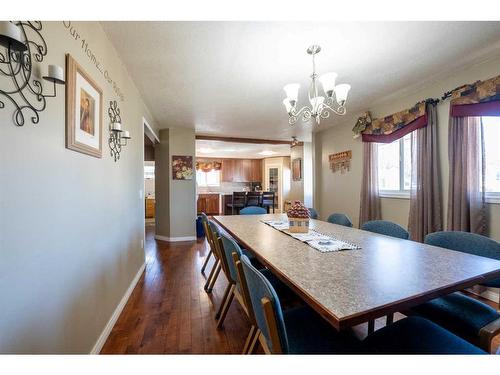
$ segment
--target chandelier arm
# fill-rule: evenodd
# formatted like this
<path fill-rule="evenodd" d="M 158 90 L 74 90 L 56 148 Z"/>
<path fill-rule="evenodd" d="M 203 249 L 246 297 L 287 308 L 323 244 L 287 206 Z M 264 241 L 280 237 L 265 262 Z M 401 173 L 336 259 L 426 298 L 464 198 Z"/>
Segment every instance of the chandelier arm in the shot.
<path fill-rule="evenodd" d="M 322 112 L 323 111 L 327 109 L 338 115 L 345 115 L 346 113 L 346 107 L 344 106 L 340 106 L 337 108 L 333 108 L 330 106 L 324 103 L 323 104 Z"/>

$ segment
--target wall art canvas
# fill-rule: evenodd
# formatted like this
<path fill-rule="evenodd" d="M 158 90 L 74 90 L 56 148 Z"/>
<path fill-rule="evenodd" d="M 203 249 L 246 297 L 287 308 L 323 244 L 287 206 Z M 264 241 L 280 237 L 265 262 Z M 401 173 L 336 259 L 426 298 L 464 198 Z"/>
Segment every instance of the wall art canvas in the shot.
<path fill-rule="evenodd" d="M 102 110 L 103 96 L 101 88 L 96 83 L 71 56 L 67 53 L 66 58 L 66 147 L 69 149 L 100 158 L 102 157 Z"/>
<path fill-rule="evenodd" d="M 174 180 L 193 180 L 193 156 L 172 156 L 172 175 Z"/>

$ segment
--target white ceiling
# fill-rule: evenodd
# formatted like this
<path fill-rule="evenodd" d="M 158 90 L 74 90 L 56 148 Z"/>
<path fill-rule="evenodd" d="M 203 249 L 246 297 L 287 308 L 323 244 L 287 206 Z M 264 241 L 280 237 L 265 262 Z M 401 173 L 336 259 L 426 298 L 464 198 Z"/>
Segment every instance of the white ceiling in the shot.
<path fill-rule="evenodd" d="M 225 158 L 240 158 L 259 159 L 268 157 L 285 156 L 290 156 L 290 145 L 284 144 L 279 145 L 267 144 L 256 144 L 218 141 L 201 140 L 196 140 L 196 157 Z"/>
<path fill-rule="evenodd" d="M 301 140 L 310 140 L 311 126 L 299 123 L 291 128 L 282 103 L 284 97 L 283 86 L 291 81 L 300 83 L 299 105 L 305 103 L 311 70 L 311 61 L 305 50 L 311 43 L 321 44 L 322 50 L 316 61 L 318 74 L 332 70 L 338 73 L 337 83 L 349 82 L 352 86 L 347 105 L 349 113 L 365 111 L 377 99 L 400 90 L 407 92 L 431 83 L 437 76 L 448 74 L 459 68 L 500 53 L 500 22 L 324 22 L 320 23 L 302 22 L 103 22 L 103 27 L 116 48 L 161 129 L 173 126 L 196 128 L 197 133 L 231 136 L 289 140 L 293 134 Z M 320 129 L 339 123 L 338 115 L 322 121 Z"/>

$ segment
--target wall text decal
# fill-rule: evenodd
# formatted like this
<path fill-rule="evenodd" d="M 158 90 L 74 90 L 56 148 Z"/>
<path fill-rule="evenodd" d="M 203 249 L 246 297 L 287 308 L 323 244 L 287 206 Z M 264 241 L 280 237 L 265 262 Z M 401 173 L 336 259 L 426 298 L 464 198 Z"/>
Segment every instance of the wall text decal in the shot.
<path fill-rule="evenodd" d="M 71 37 L 76 41 L 80 42 L 80 45 L 83 52 L 91 62 L 103 76 L 107 83 L 111 85 L 114 91 L 119 98 L 122 103 L 125 99 L 125 97 L 117 83 L 111 77 L 109 72 L 103 65 L 99 59 L 92 50 L 89 46 L 89 41 L 80 34 L 71 21 L 62 21 L 63 25 L 68 31 Z"/>

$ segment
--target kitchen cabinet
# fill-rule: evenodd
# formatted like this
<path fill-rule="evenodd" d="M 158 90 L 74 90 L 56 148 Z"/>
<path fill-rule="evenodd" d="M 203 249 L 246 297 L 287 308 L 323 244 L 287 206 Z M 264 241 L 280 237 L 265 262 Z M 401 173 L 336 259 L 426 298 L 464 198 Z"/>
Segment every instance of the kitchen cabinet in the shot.
<path fill-rule="evenodd" d="M 208 215 L 220 215 L 220 194 L 216 193 L 208 193 L 206 194 L 199 194 L 197 201 L 197 213 L 200 214 L 203 212 Z"/>
<path fill-rule="evenodd" d="M 145 199 L 145 217 L 148 218 L 154 218 L 155 216 L 155 200 L 153 199 Z"/>
<path fill-rule="evenodd" d="M 221 180 L 223 182 L 262 182 L 262 161 L 258 159 L 225 159 L 222 161 Z"/>

